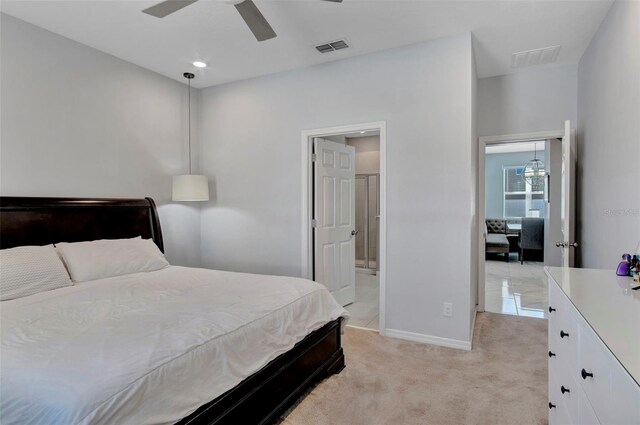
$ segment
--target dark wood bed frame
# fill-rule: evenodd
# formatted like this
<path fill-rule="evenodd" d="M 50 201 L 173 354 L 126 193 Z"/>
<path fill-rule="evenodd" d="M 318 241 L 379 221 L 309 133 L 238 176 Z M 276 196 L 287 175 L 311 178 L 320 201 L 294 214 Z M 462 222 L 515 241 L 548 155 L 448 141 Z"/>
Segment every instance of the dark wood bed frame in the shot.
<path fill-rule="evenodd" d="M 164 251 L 161 228 L 154 201 L 150 198 L 135 199 L 40 198 L 18 197 L 0 197 L 0 249 L 29 245 L 45 245 L 60 242 L 75 242 L 102 239 L 130 238 L 140 236 L 151 239 Z M 275 422 L 311 385 L 329 375 L 339 373 L 344 367 L 344 355 L 341 346 L 341 319 L 337 319 L 310 334 L 289 351 L 279 356 L 262 369 L 222 395 L 200 407 L 192 414 L 180 420 L 177 424 L 266 424 Z"/>

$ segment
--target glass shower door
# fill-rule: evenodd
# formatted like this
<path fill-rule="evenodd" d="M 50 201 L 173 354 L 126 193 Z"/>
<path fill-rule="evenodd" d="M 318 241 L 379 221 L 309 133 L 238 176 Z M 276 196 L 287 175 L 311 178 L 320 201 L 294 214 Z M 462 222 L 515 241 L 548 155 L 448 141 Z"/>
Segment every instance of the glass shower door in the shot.
<path fill-rule="evenodd" d="M 355 200 L 356 216 L 356 229 L 358 232 L 356 235 L 356 267 L 373 271 L 377 270 L 379 214 L 379 174 L 356 174 Z"/>

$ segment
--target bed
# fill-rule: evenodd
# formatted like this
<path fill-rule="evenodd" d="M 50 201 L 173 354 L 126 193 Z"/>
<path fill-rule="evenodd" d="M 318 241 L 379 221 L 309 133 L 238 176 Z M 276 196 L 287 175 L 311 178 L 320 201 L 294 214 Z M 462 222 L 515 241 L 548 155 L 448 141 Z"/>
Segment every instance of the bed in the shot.
<path fill-rule="evenodd" d="M 340 334 L 347 314 L 319 284 L 301 279 L 168 266 L 159 270 L 104 278 L 2 302 L 2 422 L 63 423 L 99 423 L 262 424 L 274 422 L 310 385 L 345 368 Z M 98 199 L 1 197 L 0 202 L 0 249 L 55 243 L 134 238 L 150 239 L 163 251 L 162 233 L 153 199 Z"/>

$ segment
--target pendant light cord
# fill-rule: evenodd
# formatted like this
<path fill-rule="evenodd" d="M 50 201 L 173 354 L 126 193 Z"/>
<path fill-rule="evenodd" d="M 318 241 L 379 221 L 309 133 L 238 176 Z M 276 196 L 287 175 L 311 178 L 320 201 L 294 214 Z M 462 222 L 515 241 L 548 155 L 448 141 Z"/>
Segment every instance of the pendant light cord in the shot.
<path fill-rule="evenodd" d="M 188 144 L 189 166 L 189 175 L 193 174 L 192 173 L 192 165 L 191 142 L 191 80 L 195 77 L 193 73 L 186 72 L 182 75 L 188 79 Z"/>

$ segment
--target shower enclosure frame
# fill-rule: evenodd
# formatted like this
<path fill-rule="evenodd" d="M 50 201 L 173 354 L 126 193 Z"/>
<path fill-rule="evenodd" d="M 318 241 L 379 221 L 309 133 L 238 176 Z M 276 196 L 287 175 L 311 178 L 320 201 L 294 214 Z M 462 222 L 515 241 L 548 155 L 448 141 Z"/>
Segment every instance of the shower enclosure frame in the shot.
<path fill-rule="evenodd" d="M 364 265 L 361 267 L 356 263 L 356 269 L 370 270 L 376 273 L 379 269 L 379 250 L 380 228 L 379 224 L 380 216 L 380 173 L 359 173 L 355 175 L 356 182 L 359 179 L 364 180 L 364 191 L 365 195 L 364 210 L 364 227 L 363 231 L 364 247 Z M 375 216 L 376 226 L 376 254 L 375 258 L 376 264 L 375 268 L 370 267 L 369 261 L 370 251 L 370 212 L 370 178 L 375 177 L 376 187 L 376 212 Z"/>

